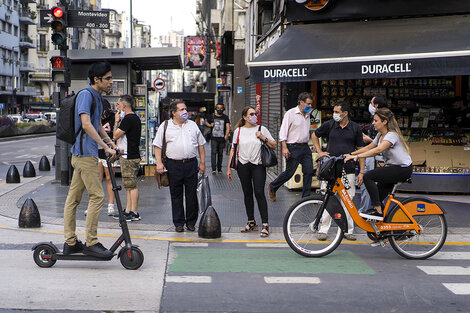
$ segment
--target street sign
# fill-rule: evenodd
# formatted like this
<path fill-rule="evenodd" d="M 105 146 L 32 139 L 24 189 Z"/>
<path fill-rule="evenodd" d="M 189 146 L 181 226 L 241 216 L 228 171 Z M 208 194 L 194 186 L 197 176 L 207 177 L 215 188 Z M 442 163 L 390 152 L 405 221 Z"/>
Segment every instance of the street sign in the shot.
<path fill-rule="evenodd" d="M 101 11 L 70 10 L 67 10 L 67 26 L 70 27 L 92 28 L 105 29 L 110 29 L 109 16 L 109 12 Z M 40 27 L 50 27 L 50 25 L 53 20 L 50 10 L 40 10 L 39 19 Z"/>
<path fill-rule="evenodd" d="M 237 94 L 242 94 L 243 92 L 243 88 L 241 87 L 237 87 Z"/>
<path fill-rule="evenodd" d="M 4 103 L 0 103 L 0 110 L 3 110 L 5 105 Z"/>
<path fill-rule="evenodd" d="M 154 84 L 153 84 L 156 90 L 161 90 L 165 88 L 165 82 L 162 78 L 158 78 L 154 80 Z"/>

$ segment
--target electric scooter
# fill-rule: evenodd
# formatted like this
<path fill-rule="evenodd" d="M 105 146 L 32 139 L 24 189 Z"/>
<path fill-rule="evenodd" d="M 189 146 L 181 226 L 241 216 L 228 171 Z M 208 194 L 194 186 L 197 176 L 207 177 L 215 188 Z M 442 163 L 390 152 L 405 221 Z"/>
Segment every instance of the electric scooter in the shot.
<path fill-rule="evenodd" d="M 109 261 L 116 255 L 115 252 L 122 243 L 126 243 L 119 252 L 117 256 L 121 263 L 126 269 L 135 270 L 139 268 L 143 264 L 144 256 L 142 252 L 137 245 L 132 244 L 126 219 L 123 212 L 118 190 L 122 190 L 121 186 L 117 186 L 113 170 L 109 170 L 111 180 L 119 215 L 119 223 L 122 230 L 122 233 L 109 250 L 114 253 L 110 257 L 98 257 L 87 255 L 80 253 L 65 255 L 60 251 L 58 247 L 51 242 L 41 242 L 37 244 L 32 248 L 33 252 L 33 259 L 38 266 L 44 268 L 51 267 L 59 260 L 88 261 Z M 108 170 L 112 168 L 112 163 L 119 155 L 119 150 L 116 150 L 116 155 L 107 157 Z"/>

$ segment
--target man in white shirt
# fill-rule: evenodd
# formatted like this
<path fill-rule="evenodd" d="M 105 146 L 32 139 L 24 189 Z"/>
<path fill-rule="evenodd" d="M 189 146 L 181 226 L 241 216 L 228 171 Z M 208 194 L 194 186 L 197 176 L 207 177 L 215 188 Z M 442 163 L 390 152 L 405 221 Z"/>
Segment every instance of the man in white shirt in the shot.
<path fill-rule="evenodd" d="M 181 100 L 176 100 L 170 104 L 170 111 L 171 119 L 160 125 L 153 143 L 155 151 L 155 156 L 157 165 L 156 169 L 159 173 L 163 173 L 165 166 L 168 171 L 172 208 L 173 221 L 176 232 L 183 232 L 185 224 L 188 231 L 195 231 L 195 226 L 198 216 L 198 204 L 196 191 L 198 178 L 198 170 L 201 174 L 205 174 L 205 154 L 204 145 L 206 142 L 196 123 L 188 119 L 188 114 L 186 104 Z M 165 136 L 166 140 L 166 164 L 162 164 L 162 152 L 165 123 L 168 123 Z M 183 204 L 183 186 L 184 188 L 186 207 L 186 215 Z M 200 158 L 200 165 L 197 159 L 198 153 Z"/>
<path fill-rule="evenodd" d="M 282 173 L 273 181 L 268 186 L 268 190 L 269 196 L 272 201 L 276 201 L 276 191 L 287 181 L 292 177 L 300 163 L 302 165 L 303 179 L 303 188 L 302 197 L 309 197 L 311 190 L 311 185 L 313 173 L 313 168 L 312 153 L 308 145 L 310 137 L 310 110 L 311 112 L 314 97 L 312 93 L 306 92 L 301 92 L 298 97 L 298 105 L 285 113 L 281 126 L 279 136 L 279 140 L 281 144 L 283 156 L 286 158 L 286 170 Z"/>

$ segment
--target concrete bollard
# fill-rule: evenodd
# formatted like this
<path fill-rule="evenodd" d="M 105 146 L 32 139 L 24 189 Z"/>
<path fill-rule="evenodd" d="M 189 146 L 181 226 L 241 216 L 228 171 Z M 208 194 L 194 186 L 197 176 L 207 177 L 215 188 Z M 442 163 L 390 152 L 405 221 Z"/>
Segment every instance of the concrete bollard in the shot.
<path fill-rule="evenodd" d="M 48 158 L 44 155 L 43 155 L 39 163 L 39 171 L 50 171 L 51 169 L 50 164 Z"/>
<path fill-rule="evenodd" d="M 11 165 L 7 173 L 6 179 L 6 183 L 20 183 L 20 176 L 18 170 L 15 165 Z"/>
<path fill-rule="evenodd" d="M 38 208 L 34 201 L 30 198 L 28 198 L 24 203 L 20 211 L 19 217 L 18 220 L 18 226 L 21 228 L 34 228 L 41 227 L 41 220 Z"/>
<path fill-rule="evenodd" d="M 36 177 L 36 172 L 34 166 L 31 161 L 27 161 L 24 166 L 23 171 L 23 177 Z"/>
<path fill-rule="evenodd" d="M 221 237 L 221 225 L 220 220 L 216 211 L 212 206 L 209 206 L 204 212 L 201 218 L 199 225 L 198 233 L 199 237 L 213 239 Z"/>

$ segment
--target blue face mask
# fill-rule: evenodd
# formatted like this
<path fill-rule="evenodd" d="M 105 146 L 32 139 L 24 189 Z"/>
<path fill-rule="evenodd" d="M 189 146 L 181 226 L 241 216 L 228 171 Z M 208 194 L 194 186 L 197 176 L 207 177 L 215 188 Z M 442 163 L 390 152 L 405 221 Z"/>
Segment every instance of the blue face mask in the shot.
<path fill-rule="evenodd" d="M 305 106 L 302 110 L 303 112 L 309 114 L 312 109 L 312 107 L 310 106 Z"/>

